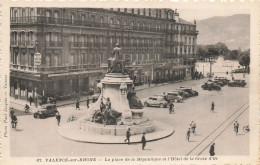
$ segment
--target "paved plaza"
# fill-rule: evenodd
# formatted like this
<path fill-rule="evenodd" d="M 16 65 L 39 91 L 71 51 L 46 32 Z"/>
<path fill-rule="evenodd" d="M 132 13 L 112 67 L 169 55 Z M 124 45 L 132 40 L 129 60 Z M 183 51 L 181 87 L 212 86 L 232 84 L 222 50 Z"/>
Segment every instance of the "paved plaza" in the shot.
<path fill-rule="evenodd" d="M 23 156 L 27 157 L 38 156 L 124 156 L 165 156 L 174 155 L 183 156 L 188 155 L 192 156 L 201 155 L 209 156 L 209 144 L 214 141 L 216 143 L 215 148 L 215 152 L 217 156 L 228 155 L 249 155 L 249 133 L 244 133 L 242 127 L 249 124 L 249 111 L 248 107 L 249 95 L 249 83 L 245 88 L 223 86 L 221 91 L 205 91 L 201 89 L 201 85 L 208 80 L 206 79 L 185 81 L 171 84 L 160 85 L 142 89 L 137 91 L 137 95 L 143 102 L 146 98 L 155 94 L 160 94 L 171 91 L 182 86 L 190 86 L 199 92 L 199 96 L 186 99 L 183 103 L 175 103 L 175 113 L 169 114 L 168 108 L 145 107 L 145 116 L 168 125 L 175 130 L 173 135 L 169 137 L 160 140 L 147 143 L 146 150 L 142 150 L 141 144 L 97 144 L 83 143 L 70 140 L 64 138 L 58 133 L 57 128 L 56 117 L 51 117 L 44 119 L 34 119 L 32 115 L 24 115 L 18 116 L 18 125 L 17 130 L 11 130 L 10 137 L 11 143 L 11 156 Z M 57 107 L 61 115 L 61 125 L 65 124 L 67 120 L 72 114 L 79 118 L 84 115 L 88 111 L 86 107 L 86 101 L 80 103 L 81 110 L 75 111 L 75 103 Z M 196 135 L 191 134 L 190 143 L 186 139 L 186 133 L 192 120 L 197 124 Z M 239 131 L 237 137 L 234 131 L 233 124 L 236 119 L 240 125 Z M 212 101 L 215 101 L 215 111 L 213 114 L 210 110 Z M 245 80 L 249 82 L 247 74 Z M 149 133 L 145 136 L 149 139 Z M 122 142 L 126 138 L 122 136 Z"/>

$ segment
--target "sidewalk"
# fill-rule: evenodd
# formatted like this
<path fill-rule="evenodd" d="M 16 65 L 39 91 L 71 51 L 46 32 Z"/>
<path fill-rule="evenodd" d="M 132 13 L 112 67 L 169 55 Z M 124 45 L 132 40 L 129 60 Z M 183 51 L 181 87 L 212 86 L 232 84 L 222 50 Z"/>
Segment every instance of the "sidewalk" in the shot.
<path fill-rule="evenodd" d="M 14 109 L 24 111 L 24 107 L 26 103 L 27 104 L 30 106 L 30 111 L 33 112 L 37 112 L 41 108 L 38 104 L 38 107 L 35 107 L 34 103 L 32 103 L 31 107 L 29 101 L 18 99 L 16 99 L 12 97 L 10 97 L 10 107 L 13 107 Z M 137 91 L 144 90 L 150 88 L 153 88 L 165 85 L 167 85 L 184 81 L 187 81 L 191 79 L 187 79 L 185 80 L 173 81 L 164 83 L 154 84 L 150 84 L 150 87 L 149 86 L 148 84 L 144 84 L 139 86 L 136 86 L 135 89 Z M 76 99 L 74 98 L 69 99 L 56 102 L 56 106 L 59 107 L 68 105 L 72 104 L 76 104 Z M 81 102 L 85 102 L 86 104 L 87 97 L 90 99 L 90 105 L 92 102 L 93 95 L 89 95 L 89 96 L 81 96 L 80 101 Z"/>

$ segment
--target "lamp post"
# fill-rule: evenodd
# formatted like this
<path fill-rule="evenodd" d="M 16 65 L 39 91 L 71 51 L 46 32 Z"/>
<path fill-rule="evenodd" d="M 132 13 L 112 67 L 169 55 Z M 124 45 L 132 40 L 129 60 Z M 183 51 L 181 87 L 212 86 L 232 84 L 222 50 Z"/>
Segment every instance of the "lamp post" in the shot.
<path fill-rule="evenodd" d="M 209 76 L 211 79 L 212 75 L 212 57 L 210 55 L 210 74 Z"/>
<path fill-rule="evenodd" d="M 203 77 L 204 75 L 204 64 L 203 66 Z"/>

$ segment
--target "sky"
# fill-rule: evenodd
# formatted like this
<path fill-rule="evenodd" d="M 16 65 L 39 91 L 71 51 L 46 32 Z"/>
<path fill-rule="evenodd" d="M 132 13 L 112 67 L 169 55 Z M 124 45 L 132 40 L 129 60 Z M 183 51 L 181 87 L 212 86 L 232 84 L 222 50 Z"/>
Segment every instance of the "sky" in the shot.
<path fill-rule="evenodd" d="M 239 8 L 233 9 L 225 9 L 221 8 L 217 9 L 185 9 L 179 8 L 176 10 L 178 10 L 180 18 L 191 22 L 192 21 L 195 19 L 197 20 L 201 20 L 216 16 L 229 16 L 237 14 L 250 14 L 250 10 L 246 9 L 237 9 Z"/>

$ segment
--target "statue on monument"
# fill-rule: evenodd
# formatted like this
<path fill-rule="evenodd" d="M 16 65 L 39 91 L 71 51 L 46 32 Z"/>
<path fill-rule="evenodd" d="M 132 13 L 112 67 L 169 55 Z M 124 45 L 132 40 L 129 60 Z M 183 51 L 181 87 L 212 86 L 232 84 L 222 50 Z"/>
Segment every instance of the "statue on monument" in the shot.
<path fill-rule="evenodd" d="M 124 61 L 121 53 L 121 49 L 118 43 L 117 43 L 115 48 L 113 50 L 112 55 L 108 60 L 108 69 L 107 73 L 120 73 L 125 74 L 125 61 Z"/>

